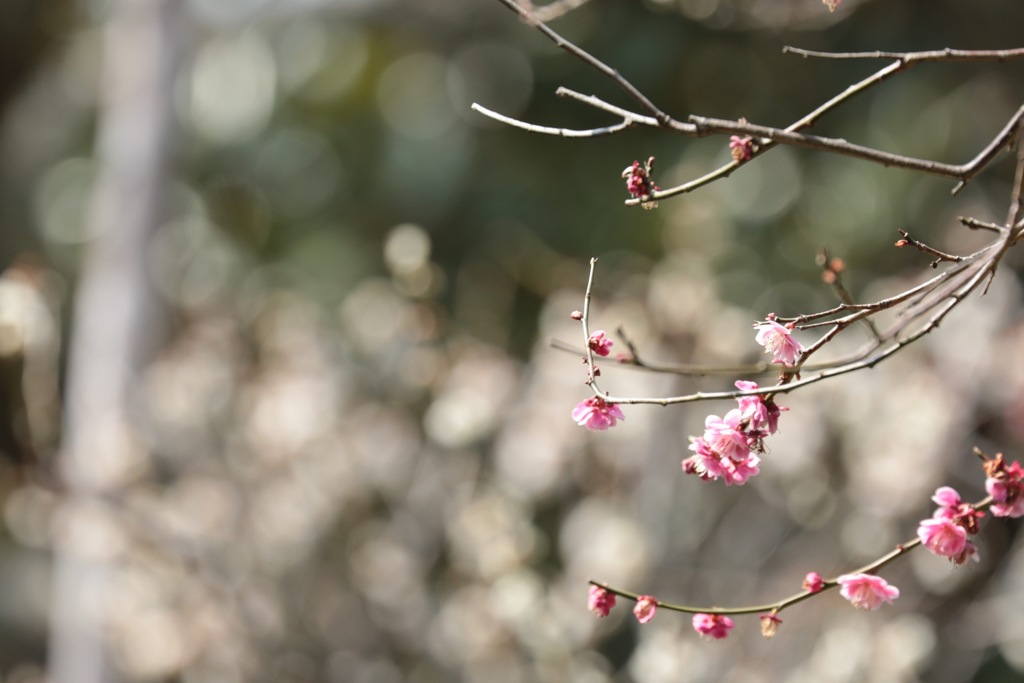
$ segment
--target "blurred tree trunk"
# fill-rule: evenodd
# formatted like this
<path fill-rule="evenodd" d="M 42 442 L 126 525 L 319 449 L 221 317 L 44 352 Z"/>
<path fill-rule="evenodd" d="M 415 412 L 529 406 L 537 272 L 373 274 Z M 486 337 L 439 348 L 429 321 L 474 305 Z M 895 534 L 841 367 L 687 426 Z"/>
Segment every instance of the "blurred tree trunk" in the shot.
<path fill-rule="evenodd" d="M 173 120 L 173 85 L 181 54 L 180 4 L 178 0 L 116 0 L 106 29 L 96 154 L 101 167 L 88 218 L 94 238 L 87 252 L 75 300 L 67 385 L 64 438 L 59 469 L 66 493 L 57 518 L 49 664 L 51 683 L 94 683 L 118 679 L 112 660 L 112 644 L 105 633 L 115 586 L 120 531 L 115 503 L 122 487 L 146 469 L 146 456 L 133 432 L 129 410 L 139 368 L 151 342 L 156 299 L 147 276 L 148 248 L 151 235 L 164 218 Z"/>

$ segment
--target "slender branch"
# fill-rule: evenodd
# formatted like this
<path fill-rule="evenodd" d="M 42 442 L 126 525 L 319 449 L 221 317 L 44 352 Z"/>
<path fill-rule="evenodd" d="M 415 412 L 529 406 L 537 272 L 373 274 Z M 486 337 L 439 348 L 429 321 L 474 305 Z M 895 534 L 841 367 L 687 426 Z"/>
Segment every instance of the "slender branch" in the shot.
<path fill-rule="evenodd" d="M 837 53 L 808 50 L 790 46 L 785 46 L 782 52 L 807 57 L 831 59 L 895 59 L 907 63 L 930 62 L 1003 62 L 1024 57 L 1024 48 L 1019 48 L 1003 50 L 962 50 L 947 48 L 940 50 L 916 52 L 893 52 L 881 51 Z"/>
<path fill-rule="evenodd" d="M 546 22 L 559 18 L 571 11 L 580 7 L 590 0 L 556 0 L 546 5 L 538 7 L 534 6 L 529 0 L 522 0 L 524 5 L 528 8 L 537 19 Z"/>
<path fill-rule="evenodd" d="M 932 247 L 911 237 L 908 232 L 902 229 L 897 229 L 903 238 L 895 243 L 897 247 L 912 246 L 922 252 L 937 257 L 930 264 L 930 268 L 937 268 L 941 262 L 961 262 L 965 258 L 960 256 L 946 253 Z"/>
<path fill-rule="evenodd" d="M 839 586 L 838 577 L 824 580 L 822 590 L 815 591 L 805 590 L 773 602 L 762 604 L 728 608 L 713 606 L 694 606 L 670 603 L 656 600 L 655 603 L 659 609 L 692 614 L 742 615 L 749 614 L 778 613 L 786 608 Z M 920 539 L 916 537 L 903 544 L 897 545 L 895 549 L 866 565 L 845 573 L 850 574 L 874 574 L 900 557 L 921 545 Z M 588 584 L 596 586 L 618 596 L 635 601 L 639 599 L 640 594 L 614 587 L 602 582 L 590 580 Z M 974 504 L 975 509 L 982 510 L 988 507 L 993 501 L 990 496 Z"/>
<path fill-rule="evenodd" d="M 827 368 L 808 377 L 804 377 L 771 387 L 763 387 L 752 390 L 732 390 L 716 392 L 698 392 L 682 396 L 666 397 L 632 397 L 616 396 L 595 389 L 595 394 L 609 403 L 628 404 L 670 405 L 702 401 L 732 399 L 743 396 L 785 393 L 834 377 L 874 366 L 925 335 L 940 324 L 947 314 L 979 285 L 982 280 L 994 273 L 997 263 L 1007 246 L 1004 242 L 992 259 L 973 263 L 964 273 L 964 278 L 952 282 L 949 291 L 944 290 L 932 300 L 928 300 L 918 305 L 924 309 L 919 313 L 912 311 L 883 335 L 891 344 L 866 358 Z M 920 328 L 903 339 L 898 336 L 910 324 L 929 312 L 933 311 Z M 851 324 L 860 318 L 851 316 L 841 321 L 845 325 Z"/>
<path fill-rule="evenodd" d="M 525 130 L 529 132 L 569 138 L 590 138 L 614 134 L 638 125 L 638 120 L 627 118 L 620 123 L 614 125 L 590 129 L 572 129 L 543 126 L 528 123 L 520 120 L 505 116 L 476 103 L 472 103 L 471 108 L 481 114 L 511 126 Z"/>
<path fill-rule="evenodd" d="M 1021 218 L 1022 210 L 1022 196 L 1024 196 L 1024 144 L 1018 144 L 1017 155 L 1017 161 L 1015 170 L 1015 174 L 1006 224 L 1007 229 L 1018 230 L 1018 224 Z"/>
<path fill-rule="evenodd" d="M 781 143 L 817 149 L 883 164 L 919 171 L 961 181 L 952 189 L 955 195 L 988 164 L 1016 133 L 1024 116 L 1024 105 L 1013 115 L 999 135 L 969 163 L 956 165 L 894 154 L 839 139 L 802 134 L 797 130 L 810 126 L 820 115 L 856 94 L 896 73 L 925 61 L 1003 61 L 1019 57 L 1024 50 L 980 51 L 944 50 L 914 53 L 846 53 L 844 58 L 859 57 L 892 58 L 897 61 L 849 88 L 786 129 L 755 125 L 746 122 L 691 116 L 688 122 L 681 122 L 671 117 L 655 105 L 635 86 L 614 69 L 551 29 L 537 14 L 511 0 L 498 0 L 561 48 L 609 78 L 652 116 L 646 117 L 619 109 L 617 113 L 624 118 L 618 125 L 582 130 L 538 126 L 500 115 L 476 104 L 475 110 L 494 119 L 531 132 L 581 138 L 615 134 L 636 125 L 648 125 L 671 130 L 681 135 L 700 136 L 720 133 L 754 136 L 763 139 L 754 157 Z M 735 161 L 697 179 L 676 187 L 658 191 L 644 198 L 632 198 L 625 201 L 626 205 L 646 204 L 687 192 L 729 175 L 742 163 Z M 843 58 L 835 53 L 819 53 L 786 47 L 785 51 L 804 56 Z M 593 96 L 571 95 L 601 109 L 609 110 L 614 107 Z M 567 95 L 573 91 L 560 89 L 558 94 Z"/>
<path fill-rule="evenodd" d="M 589 343 L 590 335 L 589 327 L 590 307 L 592 295 L 592 289 L 596 264 L 598 259 L 594 256 L 590 261 L 590 268 L 585 296 L 581 322 L 585 342 L 588 376 L 587 385 L 591 387 L 597 395 L 601 393 L 596 381 L 597 373 L 595 367 L 594 352 Z"/>
<path fill-rule="evenodd" d="M 982 221 L 969 217 L 962 216 L 957 218 L 963 225 L 973 230 L 983 229 L 998 233 L 1002 233 L 1005 229 L 1005 227 L 994 223 Z"/>
<path fill-rule="evenodd" d="M 497 0 L 517 14 L 526 22 L 538 30 L 558 46 L 609 78 L 621 88 L 644 109 L 665 126 L 671 118 L 655 105 L 638 89 L 619 74 L 619 72 L 566 39 L 559 34 L 525 8 L 520 6 L 513 0 Z"/>

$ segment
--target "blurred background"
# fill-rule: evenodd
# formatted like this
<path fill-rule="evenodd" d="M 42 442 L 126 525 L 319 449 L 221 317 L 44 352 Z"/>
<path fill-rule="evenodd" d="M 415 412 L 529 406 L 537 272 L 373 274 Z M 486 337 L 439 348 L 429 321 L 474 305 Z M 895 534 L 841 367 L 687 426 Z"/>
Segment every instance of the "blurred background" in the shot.
<path fill-rule="evenodd" d="M 726 606 L 768 602 L 796 592 L 808 570 L 834 577 L 913 537 L 937 485 L 952 485 L 972 501 L 985 495 L 972 446 L 1024 457 L 1024 339 L 1018 257 L 1009 256 L 986 297 L 973 296 L 930 337 L 872 370 L 816 385 L 779 401 L 788 408 L 756 480 L 734 489 L 682 476 L 679 463 L 707 414 L 729 411 L 731 404 L 625 408 L 625 423 L 592 435 L 570 421 L 570 409 L 588 395 L 579 358 L 549 344 L 582 341 L 569 312 L 581 307 L 589 257 L 600 256 L 591 328 L 625 328 L 646 358 L 696 363 L 758 361 L 750 323 L 773 311 L 786 316 L 834 305 L 813 258 L 822 245 L 847 262 L 846 283 L 858 300 L 893 294 L 928 275 L 926 256 L 892 248 L 898 226 L 937 247 L 965 254 L 983 242 L 955 219 L 1005 220 L 1014 165 L 1008 153 L 954 199 L 951 182 L 802 150 L 777 149 L 721 182 L 648 211 L 624 207 L 623 167 L 653 155 L 662 188 L 700 175 L 729 160 L 727 138 L 677 139 L 642 130 L 588 141 L 536 136 L 501 126 L 470 111 L 471 102 L 539 124 L 584 128 L 614 121 L 553 93 L 559 84 L 631 107 L 615 86 L 559 50 L 494 0 L 4 0 L 0 19 L 0 681 L 50 681 L 315 682 L 363 683 L 1017 681 L 1024 679 L 1024 548 L 1015 519 L 988 522 L 978 538 L 982 562 L 960 568 L 918 551 L 883 572 L 903 593 L 893 606 L 862 614 L 832 592 L 786 610 L 778 636 L 765 642 L 755 617 L 741 618 L 727 641 L 701 642 L 686 616 L 664 612 L 641 628 L 622 604 L 602 621 L 585 609 L 589 577 L 674 602 Z M 1021 0 L 847 0 L 833 15 L 817 0 L 591 0 L 553 25 L 617 69 L 677 118 L 692 113 L 784 126 L 883 64 L 808 60 L 780 53 L 784 44 L 825 51 L 1020 47 Z M 815 131 L 900 153 L 959 163 L 974 157 L 1020 105 L 1024 68 L 1010 63 L 924 65 L 883 84 L 825 117 Z M 700 382 L 606 367 L 603 385 L 617 395 L 662 395 L 731 387 L 733 377 Z"/>

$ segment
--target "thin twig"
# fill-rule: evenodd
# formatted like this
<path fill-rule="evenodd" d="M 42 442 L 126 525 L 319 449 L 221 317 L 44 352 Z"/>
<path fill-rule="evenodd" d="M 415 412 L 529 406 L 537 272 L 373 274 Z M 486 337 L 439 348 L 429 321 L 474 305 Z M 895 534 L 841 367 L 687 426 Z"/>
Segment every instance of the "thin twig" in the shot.
<path fill-rule="evenodd" d="M 590 138 L 614 134 L 638 125 L 638 121 L 634 119 L 624 119 L 621 123 L 608 126 L 589 129 L 572 129 L 543 126 L 532 124 L 497 113 L 477 103 L 472 103 L 471 108 L 475 111 L 505 124 L 534 133 L 570 138 Z"/>
<path fill-rule="evenodd" d="M 563 37 L 525 9 L 512 0 L 497 0 L 509 9 L 516 13 L 526 22 L 538 30 L 559 47 L 611 79 L 644 109 L 665 126 L 671 118 L 653 103 L 638 89 L 623 77 L 614 69 Z"/>
<path fill-rule="evenodd" d="M 521 0 L 537 19 L 545 22 L 554 20 L 563 16 L 569 12 L 580 7 L 590 0 L 556 0 L 546 5 L 538 7 L 534 6 L 529 0 Z"/>
<path fill-rule="evenodd" d="M 895 243 L 897 247 L 912 246 L 922 252 L 937 257 L 930 264 L 930 268 L 937 268 L 940 263 L 945 262 L 960 262 L 964 260 L 964 257 L 943 252 L 913 238 L 904 230 L 898 227 L 898 231 L 903 238 Z"/>
<path fill-rule="evenodd" d="M 655 604 L 660 609 L 691 614 L 736 615 L 774 613 L 780 612 L 786 608 L 839 586 L 838 577 L 823 580 L 822 589 L 815 591 L 807 590 L 770 603 L 728 608 L 713 606 L 695 606 L 676 604 L 656 600 Z M 922 544 L 920 539 L 915 537 L 874 561 L 857 569 L 845 573 L 847 574 L 874 574 L 889 564 Z M 602 582 L 590 580 L 589 584 L 599 587 L 612 594 L 635 601 L 641 597 L 639 594 L 611 586 Z M 974 504 L 975 509 L 982 510 L 988 507 L 994 501 L 990 496 Z"/>
<path fill-rule="evenodd" d="M 906 63 L 929 62 L 1002 62 L 1020 58 L 1024 58 L 1024 48 L 1019 48 L 1004 50 L 962 50 L 947 48 L 939 50 L 916 52 L 893 52 L 881 51 L 859 52 L 828 52 L 808 50 L 790 46 L 784 46 L 782 52 L 786 53 L 795 54 L 800 56 L 830 59 L 895 59 Z"/>

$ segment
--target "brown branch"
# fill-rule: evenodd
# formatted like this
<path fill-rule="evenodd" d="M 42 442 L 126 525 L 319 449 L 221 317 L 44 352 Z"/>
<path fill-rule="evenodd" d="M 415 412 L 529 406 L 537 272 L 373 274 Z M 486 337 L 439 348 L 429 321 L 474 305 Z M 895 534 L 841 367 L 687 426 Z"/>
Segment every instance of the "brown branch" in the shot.
<path fill-rule="evenodd" d="M 908 232 L 902 229 L 897 229 L 903 238 L 897 241 L 894 245 L 900 248 L 907 246 L 912 246 L 922 252 L 937 257 L 930 264 L 930 268 L 937 268 L 941 262 L 960 262 L 965 258 L 960 256 L 946 253 L 932 247 L 911 237 Z"/>

